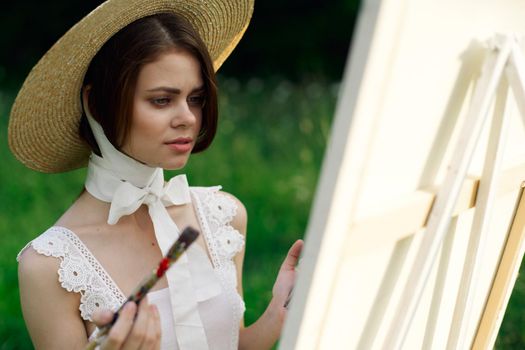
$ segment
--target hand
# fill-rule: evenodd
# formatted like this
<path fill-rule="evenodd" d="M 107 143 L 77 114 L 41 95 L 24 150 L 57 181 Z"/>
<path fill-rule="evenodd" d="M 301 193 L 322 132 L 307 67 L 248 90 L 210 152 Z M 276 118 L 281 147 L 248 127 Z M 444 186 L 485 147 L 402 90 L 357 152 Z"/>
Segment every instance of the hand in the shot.
<path fill-rule="evenodd" d="M 272 303 L 278 304 L 281 321 L 284 321 L 284 317 L 286 313 L 286 304 L 289 297 L 295 284 L 296 275 L 297 271 L 296 270 L 299 257 L 304 244 L 302 240 L 297 240 L 289 250 L 287 256 L 282 264 L 272 290 L 273 296 Z"/>
<path fill-rule="evenodd" d="M 293 244 L 281 266 L 272 290 L 273 297 L 263 315 L 253 324 L 246 328 L 242 327 L 239 336 L 239 349 L 270 349 L 279 338 L 286 315 L 287 311 L 285 304 L 294 286 L 297 272 L 296 268 L 303 245 L 303 240 L 298 240 Z"/>
<path fill-rule="evenodd" d="M 107 337 L 100 346 L 101 350 L 153 349 L 157 350 L 160 349 L 160 319 L 158 311 L 155 305 L 148 305 L 147 299 L 143 299 L 140 303 L 137 311 L 137 305 L 132 302 L 128 302 L 121 311 L 117 321 L 110 330 Z M 108 311 L 96 311 L 93 316 L 94 323 L 99 327 L 103 326 L 111 321 L 113 317 L 113 313 Z"/>

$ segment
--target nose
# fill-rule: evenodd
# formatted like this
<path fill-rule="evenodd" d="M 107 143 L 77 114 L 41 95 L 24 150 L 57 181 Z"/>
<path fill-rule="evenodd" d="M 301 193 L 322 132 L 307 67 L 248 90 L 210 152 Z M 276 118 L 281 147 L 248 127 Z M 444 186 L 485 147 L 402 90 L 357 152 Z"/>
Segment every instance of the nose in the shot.
<path fill-rule="evenodd" d="M 173 112 L 171 120 L 171 126 L 174 128 L 186 128 L 192 126 L 196 123 L 198 117 L 195 110 L 190 107 L 186 101 L 182 101 L 181 103 L 177 105 Z"/>

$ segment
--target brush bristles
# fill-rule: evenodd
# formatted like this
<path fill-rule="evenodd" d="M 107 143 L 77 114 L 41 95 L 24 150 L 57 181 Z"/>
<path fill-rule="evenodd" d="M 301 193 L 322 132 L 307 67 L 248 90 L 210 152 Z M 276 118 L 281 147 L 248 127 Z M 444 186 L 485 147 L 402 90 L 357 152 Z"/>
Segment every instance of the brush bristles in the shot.
<path fill-rule="evenodd" d="M 199 231 L 193 228 L 188 226 L 183 231 L 180 236 L 178 240 L 181 244 L 184 243 L 186 247 L 187 247 L 195 241 L 199 235 Z"/>
<path fill-rule="evenodd" d="M 200 233 L 199 231 L 188 226 L 182 232 L 177 240 L 173 245 L 168 252 L 166 256 L 171 260 L 176 259 L 195 241 Z"/>

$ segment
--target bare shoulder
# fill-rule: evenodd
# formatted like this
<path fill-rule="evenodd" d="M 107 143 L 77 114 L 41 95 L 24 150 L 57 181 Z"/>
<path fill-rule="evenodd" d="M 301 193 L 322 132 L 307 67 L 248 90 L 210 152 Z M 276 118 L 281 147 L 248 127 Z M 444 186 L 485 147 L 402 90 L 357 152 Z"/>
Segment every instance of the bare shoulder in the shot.
<path fill-rule="evenodd" d="M 18 272 L 20 280 L 25 282 L 34 283 L 39 283 L 50 280 L 52 276 L 55 277 L 59 266 L 59 260 L 55 258 L 45 256 L 36 252 L 34 248 L 29 246 L 21 252 L 19 257 Z"/>
<path fill-rule="evenodd" d="M 19 279 L 20 299 L 24 319 L 35 348 L 49 349 L 54 348 L 76 348 L 86 340 L 86 334 L 83 322 L 79 315 L 78 308 L 81 296 L 77 293 L 70 293 L 61 287 L 57 274 L 60 264 L 60 259 L 40 254 L 30 246 L 21 253 L 19 257 L 18 275 Z"/>
<path fill-rule="evenodd" d="M 58 301 L 57 295 L 61 294 L 57 273 L 60 262 L 58 259 L 40 254 L 30 245 L 20 255 L 18 259 L 18 275 L 21 304 L 23 313 L 29 328 L 31 327 L 30 323 L 33 315 L 40 307 L 43 304 Z"/>
<path fill-rule="evenodd" d="M 245 236 L 246 235 L 247 219 L 247 213 L 246 209 L 244 205 L 238 198 L 231 194 L 223 191 L 219 191 L 219 193 L 231 199 L 235 203 L 236 207 L 236 214 L 233 218 L 231 224 L 238 231 Z"/>
<path fill-rule="evenodd" d="M 58 271 L 60 267 L 60 259 L 38 253 L 33 247 L 29 246 L 20 254 L 18 268 L 18 274 L 20 291 L 22 302 L 30 300 L 31 305 L 40 301 L 48 303 L 51 300 L 58 302 L 70 302 L 74 304 L 78 304 L 79 296 L 75 293 L 69 293 L 61 287 L 59 280 Z"/>

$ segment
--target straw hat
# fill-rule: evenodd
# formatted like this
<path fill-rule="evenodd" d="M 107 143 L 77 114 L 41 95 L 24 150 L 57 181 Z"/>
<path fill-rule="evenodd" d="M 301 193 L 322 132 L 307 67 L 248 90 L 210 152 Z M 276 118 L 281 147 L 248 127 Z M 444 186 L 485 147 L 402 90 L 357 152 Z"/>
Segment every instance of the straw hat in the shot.
<path fill-rule="evenodd" d="M 201 36 L 207 47 L 216 71 L 233 50 L 246 30 L 253 11 L 253 0 L 108 0 L 85 17 L 68 31 L 41 59 L 32 70 L 26 79 L 12 107 L 8 131 L 9 145 L 16 158 L 28 167 L 38 171 L 51 173 L 72 170 L 86 165 L 90 151 L 78 135 L 78 127 L 82 112 L 80 94 L 83 79 L 91 60 L 107 40 L 122 28 L 136 20 L 153 14 L 165 12 L 175 12 L 187 18 Z"/>

